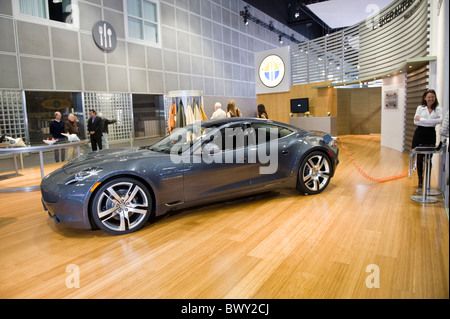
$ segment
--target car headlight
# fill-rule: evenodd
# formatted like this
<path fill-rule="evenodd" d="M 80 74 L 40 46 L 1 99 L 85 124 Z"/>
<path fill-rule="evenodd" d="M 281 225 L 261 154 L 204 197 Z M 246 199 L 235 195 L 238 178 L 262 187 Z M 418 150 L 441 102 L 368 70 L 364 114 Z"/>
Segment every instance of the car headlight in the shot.
<path fill-rule="evenodd" d="M 325 134 L 323 137 L 323 141 L 331 147 L 333 148 L 337 147 L 337 142 L 336 144 L 337 137 L 334 137 L 328 134 Z"/>
<path fill-rule="evenodd" d="M 90 167 L 85 169 L 84 169 L 74 175 L 70 180 L 65 183 L 65 185 L 67 185 L 78 182 L 82 181 L 91 176 L 95 175 L 103 170 L 101 167 Z"/>
<path fill-rule="evenodd" d="M 335 137 L 332 137 L 332 139 L 329 144 L 330 146 L 336 148 L 338 147 L 337 143 L 337 139 L 339 138 Z"/>
<path fill-rule="evenodd" d="M 74 179 L 77 181 L 81 181 L 85 179 L 102 171 L 102 168 L 98 167 L 91 167 L 89 168 L 83 169 L 83 170 L 75 174 Z"/>

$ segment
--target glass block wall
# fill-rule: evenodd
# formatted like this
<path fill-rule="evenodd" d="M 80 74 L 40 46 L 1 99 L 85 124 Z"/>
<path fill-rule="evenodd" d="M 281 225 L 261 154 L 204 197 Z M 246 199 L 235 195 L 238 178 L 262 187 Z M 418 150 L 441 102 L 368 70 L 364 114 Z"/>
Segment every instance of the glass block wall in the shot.
<path fill-rule="evenodd" d="M 102 113 L 102 117 L 111 120 L 115 119 L 121 121 L 108 126 L 109 133 L 108 138 L 109 142 L 120 141 L 129 141 L 134 137 L 133 134 L 134 131 L 131 104 L 131 94 L 125 93 L 100 93 L 84 92 L 83 96 L 86 116 L 86 124 L 89 117 L 89 110 L 94 109 L 97 113 Z"/>
<path fill-rule="evenodd" d="M 15 90 L 0 90 L 0 135 L 6 134 L 4 135 L 14 138 L 22 138 L 27 145 L 26 120 L 25 122 L 26 117 L 24 108 L 22 100 L 22 96 L 21 91 Z"/>

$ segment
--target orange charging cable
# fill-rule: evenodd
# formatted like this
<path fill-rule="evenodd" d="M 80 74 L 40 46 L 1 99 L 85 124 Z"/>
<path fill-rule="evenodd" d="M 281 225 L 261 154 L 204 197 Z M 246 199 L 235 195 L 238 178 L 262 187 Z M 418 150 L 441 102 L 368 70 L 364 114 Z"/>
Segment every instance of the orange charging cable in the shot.
<path fill-rule="evenodd" d="M 344 146 L 343 142 L 340 138 L 336 139 L 341 143 L 342 147 L 355 167 L 359 173 L 367 179 L 373 182 L 380 183 L 394 180 L 405 177 L 409 174 L 409 169 L 398 175 L 382 178 L 376 178 L 372 177 L 365 172 L 356 162 L 349 152 L 348 151 L 348 147 Z"/>

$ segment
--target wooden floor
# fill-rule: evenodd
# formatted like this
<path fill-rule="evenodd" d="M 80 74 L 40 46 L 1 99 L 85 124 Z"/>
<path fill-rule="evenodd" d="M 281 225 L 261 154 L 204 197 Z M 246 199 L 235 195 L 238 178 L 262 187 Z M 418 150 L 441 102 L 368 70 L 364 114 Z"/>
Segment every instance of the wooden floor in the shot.
<path fill-rule="evenodd" d="M 74 230 L 58 227 L 44 212 L 38 191 L 0 193 L 0 298 L 241 298 L 286 299 L 324 298 L 449 298 L 449 223 L 442 199 L 433 204 L 419 204 L 409 199 L 415 192 L 416 176 L 383 183 L 373 183 L 361 176 L 341 149 L 339 169 L 325 192 L 315 196 L 304 196 L 292 191 L 285 191 L 185 210 L 165 217 L 135 233 L 122 236 L 111 236 L 99 231 Z M 380 146 L 380 136 L 343 136 L 342 139 L 354 158 L 368 174 L 377 177 L 397 175 L 408 168 L 408 155 Z M 18 187 L 12 178 L 1 180 L 0 187 Z M 32 173 L 24 174 L 32 185 L 31 174 L 39 183 L 40 173 L 38 168 Z M 49 165 L 48 170 L 56 168 Z"/>

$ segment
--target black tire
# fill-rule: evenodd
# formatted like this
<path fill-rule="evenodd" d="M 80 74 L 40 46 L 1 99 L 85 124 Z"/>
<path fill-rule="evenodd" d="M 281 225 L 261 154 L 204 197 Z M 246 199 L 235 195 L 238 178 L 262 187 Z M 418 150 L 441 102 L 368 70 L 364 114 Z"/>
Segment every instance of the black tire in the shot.
<path fill-rule="evenodd" d="M 118 178 L 109 181 L 100 186 L 96 192 L 91 203 L 91 208 L 92 218 L 97 227 L 108 233 L 115 235 L 127 234 L 141 229 L 145 224 L 149 218 L 152 212 L 152 198 L 150 193 L 146 186 L 137 180 L 130 178 Z"/>
<path fill-rule="evenodd" d="M 321 193 L 328 185 L 331 178 L 332 168 L 331 161 L 328 156 L 324 153 L 320 151 L 315 151 L 305 155 L 307 156 L 303 159 L 299 168 L 298 176 L 297 189 L 301 192 L 310 195 Z"/>

